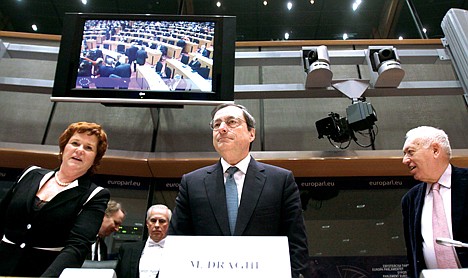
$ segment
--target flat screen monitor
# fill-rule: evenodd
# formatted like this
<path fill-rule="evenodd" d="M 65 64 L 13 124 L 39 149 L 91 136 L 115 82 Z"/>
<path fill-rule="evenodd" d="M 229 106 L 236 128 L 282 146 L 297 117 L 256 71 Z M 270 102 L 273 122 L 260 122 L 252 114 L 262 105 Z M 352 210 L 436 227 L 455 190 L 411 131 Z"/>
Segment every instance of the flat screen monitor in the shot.
<path fill-rule="evenodd" d="M 234 101 L 234 61 L 236 29 L 236 18 L 232 16 L 205 16 L 140 14 L 107 14 L 67 13 L 64 18 L 64 23 L 51 101 L 95 102 L 107 105 L 140 106 L 189 105 L 215 105 Z"/>

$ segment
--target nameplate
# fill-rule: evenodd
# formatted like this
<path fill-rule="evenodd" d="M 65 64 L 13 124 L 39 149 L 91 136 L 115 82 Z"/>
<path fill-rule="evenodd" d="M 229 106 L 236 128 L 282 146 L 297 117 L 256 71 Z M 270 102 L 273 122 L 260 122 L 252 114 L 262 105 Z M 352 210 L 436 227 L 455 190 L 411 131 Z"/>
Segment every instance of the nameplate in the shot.
<path fill-rule="evenodd" d="M 62 272 L 59 278 L 84 278 L 82 277 L 91 278 L 117 278 L 115 271 L 112 269 L 103 269 L 81 268 L 67 268 L 62 271 Z"/>
<path fill-rule="evenodd" d="M 468 277 L 468 268 L 463 268 L 465 269 L 430 269 L 422 270 L 420 277 L 421 278 L 464 278 Z"/>
<path fill-rule="evenodd" d="M 217 278 L 221 277 L 226 278 L 255 278 L 262 277 L 291 278 L 291 273 L 288 242 L 287 237 L 270 237 L 264 236 L 260 237 L 244 236 L 167 236 L 164 248 L 163 260 L 158 278 L 178 278 L 182 277 L 201 278 Z"/>

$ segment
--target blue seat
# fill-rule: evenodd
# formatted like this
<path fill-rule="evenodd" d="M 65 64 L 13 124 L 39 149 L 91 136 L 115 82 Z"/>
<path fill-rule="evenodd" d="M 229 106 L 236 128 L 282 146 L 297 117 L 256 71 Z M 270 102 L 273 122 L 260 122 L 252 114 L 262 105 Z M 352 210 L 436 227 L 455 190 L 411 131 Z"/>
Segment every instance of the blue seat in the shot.
<path fill-rule="evenodd" d="M 121 44 L 118 44 L 117 47 L 117 52 L 123 54 L 125 54 L 125 45 Z"/>
<path fill-rule="evenodd" d="M 159 60 L 156 64 L 155 68 L 156 74 L 157 72 L 160 76 L 162 73 L 162 71 L 163 65 Z"/>
<path fill-rule="evenodd" d="M 209 77 L 210 68 L 206 67 L 201 67 L 194 70 L 196 71 L 196 72 L 203 77 L 203 78 L 208 79 Z"/>
<path fill-rule="evenodd" d="M 163 45 L 162 45 L 160 49 L 161 52 L 163 56 L 166 56 L 167 55 L 168 47 Z"/>
<path fill-rule="evenodd" d="M 165 74 L 166 78 L 170 79 L 171 77 L 172 79 L 172 70 L 170 68 L 166 66 L 165 69 Z"/>
<path fill-rule="evenodd" d="M 180 62 L 186 65 L 187 65 L 189 61 L 189 56 L 185 54 L 182 54 Z"/>

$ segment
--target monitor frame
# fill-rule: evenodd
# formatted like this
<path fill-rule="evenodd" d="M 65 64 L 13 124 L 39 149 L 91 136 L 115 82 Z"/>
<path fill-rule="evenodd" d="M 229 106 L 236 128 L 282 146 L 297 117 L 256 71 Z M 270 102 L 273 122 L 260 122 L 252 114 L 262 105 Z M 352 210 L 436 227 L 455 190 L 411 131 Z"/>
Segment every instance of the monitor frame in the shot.
<path fill-rule="evenodd" d="M 114 14 L 92 13 L 67 13 L 64 17 L 64 24 L 51 99 L 54 102 L 74 102 L 97 103 L 114 106 L 139 106 L 146 107 L 196 105 L 215 105 L 234 102 L 234 66 L 236 27 L 236 17 L 232 16 L 204 15 L 174 15 L 152 14 Z M 141 21 L 146 22 L 150 21 L 187 22 L 213 22 L 215 26 L 213 44 L 211 83 L 211 91 L 176 91 L 145 89 L 76 88 L 76 85 L 84 35 L 84 25 L 87 20 Z"/>

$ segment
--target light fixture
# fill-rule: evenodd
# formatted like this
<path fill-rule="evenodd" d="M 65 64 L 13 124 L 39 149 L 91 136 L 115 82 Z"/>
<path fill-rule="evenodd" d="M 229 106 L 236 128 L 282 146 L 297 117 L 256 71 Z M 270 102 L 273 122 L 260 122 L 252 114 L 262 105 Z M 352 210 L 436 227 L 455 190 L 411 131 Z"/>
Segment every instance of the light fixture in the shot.
<path fill-rule="evenodd" d="M 401 67 L 397 49 L 392 46 L 370 46 L 366 51 L 366 57 L 367 63 L 369 67 L 370 73 L 370 85 L 375 88 L 387 87 L 388 88 L 395 88 L 399 86 L 404 77 L 405 73 Z"/>
<path fill-rule="evenodd" d="M 353 11 L 356 11 L 362 2 L 361 0 L 357 0 L 353 3 L 352 7 Z"/>
<path fill-rule="evenodd" d="M 328 50 L 326 46 L 322 45 L 317 47 L 302 47 L 304 69 L 307 74 L 306 84 L 305 87 L 308 88 L 320 88 L 329 87 L 331 83 L 333 75 L 332 71 L 330 69 L 330 63 L 329 59 Z"/>

